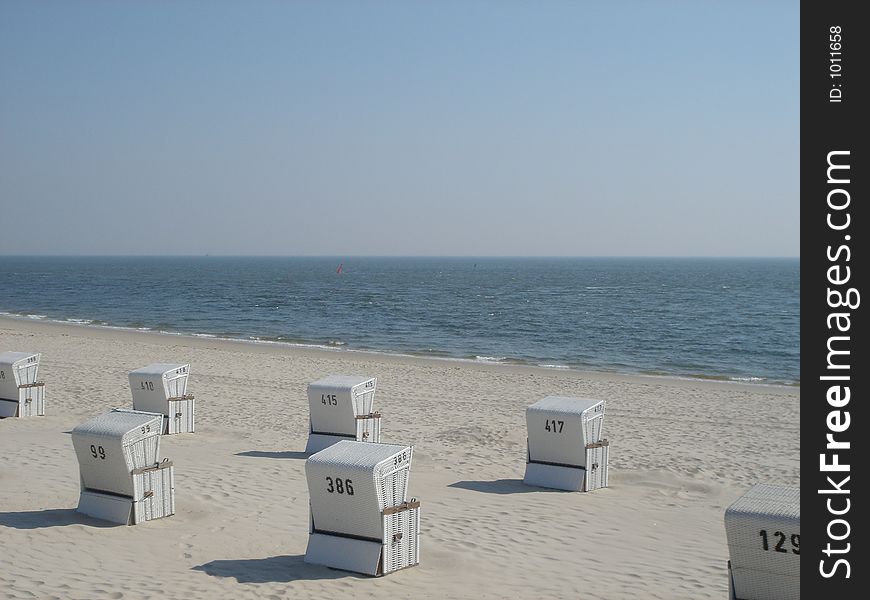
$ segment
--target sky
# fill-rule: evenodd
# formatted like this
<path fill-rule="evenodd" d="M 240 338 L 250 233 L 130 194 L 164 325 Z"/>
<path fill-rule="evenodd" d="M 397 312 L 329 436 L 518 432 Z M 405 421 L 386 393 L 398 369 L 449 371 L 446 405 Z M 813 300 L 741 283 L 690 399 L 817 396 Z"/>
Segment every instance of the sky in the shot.
<path fill-rule="evenodd" d="M 799 2 L 579 1 L 161 2 L 39 2 L 0 0 L 0 255 L 142 255 L 799 256 Z"/>

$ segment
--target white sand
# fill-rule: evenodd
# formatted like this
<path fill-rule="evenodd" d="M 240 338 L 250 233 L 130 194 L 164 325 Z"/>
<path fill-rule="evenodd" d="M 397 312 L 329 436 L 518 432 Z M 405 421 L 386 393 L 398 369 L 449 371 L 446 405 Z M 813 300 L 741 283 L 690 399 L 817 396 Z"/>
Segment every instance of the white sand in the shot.
<path fill-rule="evenodd" d="M 725 508 L 754 482 L 799 483 L 799 388 L 637 377 L 303 349 L 5 319 L 0 319 L 0 350 L 42 351 L 40 378 L 46 382 L 47 417 L 0 420 L 0 598 L 346 598 L 378 595 L 405 598 L 725 598 L 727 550 L 722 519 Z M 416 445 L 410 492 L 422 501 L 422 563 L 417 567 L 374 579 L 303 564 L 308 529 L 308 495 L 303 471 L 307 424 L 306 383 L 331 373 L 377 375 L 376 407 L 383 412 L 383 441 Z M 84 419 L 116 406 L 131 406 L 127 371 L 154 362 L 192 362 L 189 390 L 197 397 L 197 433 L 164 437 L 161 453 L 176 464 L 176 516 L 132 527 L 110 526 L 75 513 L 79 489 L 78 468 L 68 432 Z M 587 494 L 549 491 L 522 486 L 525 454 L 525 407 L 547 394 L 578 395 L 607 399 L 605 433 L 611 442 L 610 488 Z"/>

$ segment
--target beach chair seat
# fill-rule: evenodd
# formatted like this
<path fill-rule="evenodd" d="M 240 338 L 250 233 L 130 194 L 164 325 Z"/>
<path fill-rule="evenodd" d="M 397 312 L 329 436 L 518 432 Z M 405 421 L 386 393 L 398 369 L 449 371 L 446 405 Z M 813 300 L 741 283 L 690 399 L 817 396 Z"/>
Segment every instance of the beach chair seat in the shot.
<path fill-rule="evenodd" d="M 800 600 L 800 489 L 795 487 L 767 484 L 756 484 L 726 509 L 724 518 L 729 554 L 729 580 L 730 598 L 737 600 Z"/>
<path fill-rule="evenodd" d="M 407 500 L 407 490 L 413 451 L 411 446 L 366 443 L 342 440 L 308 458 L 305 468 L 310 500 L 309 540 L 304 562 L 376 576 L 419 564 L 420 503 L 415 499 Z"/>
<path fill-rule="evenodd" d="M 187 392 L 187 387 L 190 365 L 186 364 L 155 363 L 128 373 L 133 401 L 134 410 L 164 414 L 163 433 L 169 434 L 195 432 L 195 397 Z"/>
<path fill-rule="evenodd" d="M 527 460 L 524 481 L 527 485 L 572 491 L 590 491 L 608 486 L 609 443 L 603 436 L 604 400 L 549 396 L 526 408 L 527 434 Z"/>
<path fill-rule="evenodd" d="M 116 409 L 83 422 L 72 430 L 72 441 L 79 465 L 81 489 L 77 511 L 93 517 L 125 525 L 131 525 L 174 514 L 174 467 L 170 461 L 159 459 L 160 440 L 164 415 L 126 409 Z"/>
<path fill-rule="evenodd" d="M 308 385 L 308 394 L 310 419 L 309 436 L 305 453 L 315 453 L 341 440 L 347 440 L 365 442 L 380 442 L 380 423 L 381 415 L 373 410 L 373 401 L 377 385 L 377 379 L 373 377 L 331 375 Z"/>
<path fill-rule="evenodd" d="M 0 418 L 11 417 L 20 417 L 45 416 L 45 400 L 44 383 L 37 380 L 41 354 L 25 352 L 1 352 L 0 357 Z"/>

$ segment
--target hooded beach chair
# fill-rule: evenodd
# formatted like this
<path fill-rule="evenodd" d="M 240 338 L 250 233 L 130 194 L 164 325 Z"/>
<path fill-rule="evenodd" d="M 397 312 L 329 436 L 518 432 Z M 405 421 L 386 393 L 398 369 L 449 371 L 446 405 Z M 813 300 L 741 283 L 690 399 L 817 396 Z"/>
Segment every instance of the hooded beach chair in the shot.
<path fill-rule="evenodd" d="M 190 368 L 189 364 L 154 363 L 129 373 L 129 380 L 132 394 L 134 410 L 164 414 L 163 433 L 173 434 L 180 433 L 193 433 L 195 429 L 195 400 L 193 395 L 187 393 L 187 385 Z"/>
<path fill-rule="evenodd" d="M 14 417 L 45 416 L 45 404 L 44 383 L 37 381 L 38 371 L 41 354 L 24 352 L 1 352 L 0 357 L 0 417 Z"/>
<path fill-rule="evenodd" d="M 411 446 L 366 443 L 343 440 L 309 457 L 305 465 L 310 501 L 310 534 L 304 562 L 371 575 L 381 575 L 419 564 L 419 502 L 406 498 L 413 450 Z"/>
<path fill-rule="evenodd" d="M 573 491 L 591 491 L 608 485 L 609 442 L 602 437 L 605 401 L 592 399 L 549 396 L 526 408 L 528 438 L 527 462 L 524 481 L 527 485 Z"/>
<path fill-rule="evenodd" d="M 376 443 L 380 441 L 380 413 L 373 412 L 373 401 L 378 379 L 370 377 L 331 375 L 308 385 L 308 393 L 310 420 L 310 431 L 305 453 L 315 453 L 341 440 L 346 440 Z"/>
<path fill-rule="evenodd" d="M 729 597 L 733 600 L 800 600 L 800 488 L 768 484 L 756 484 L 726 509 L 724 519 L 730 558 L 729 563 Z"/>
<path fill-rule="evenodd" d="M 174 466 L 167 460 L 160 461 L 159 452 L 163 415 L 125 409 L 117 409 L 87 420 L 72 430 L 72 441 L 79 464 L 81 488 L 78 512 L 97 518 L 121 524 L 130 525 L 174 514 Z"/>

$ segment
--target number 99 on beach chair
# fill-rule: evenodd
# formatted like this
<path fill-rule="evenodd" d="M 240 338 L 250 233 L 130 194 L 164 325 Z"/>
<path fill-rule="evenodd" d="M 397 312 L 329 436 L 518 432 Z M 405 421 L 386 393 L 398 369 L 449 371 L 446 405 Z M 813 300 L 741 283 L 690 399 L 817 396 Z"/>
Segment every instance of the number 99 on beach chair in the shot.
<path fill-rule="evenodd" d="M 134 410 L 164 414 L 163 433 L 171 434 L 182 433 L 193 433 L 195 429 L 195 400 L 193 395 L 187 393 L 187 387 L 190 365 L 184 364 L 155 363 L 128 373 L 132 396 Z"/>
<path fill-rule="evenodd" d="M 0 418 L 11 417 L 45 416 L 45 406 L 44 383 L 37 381 L 38 371 L 41 354 L 24 352 L 1 352 L 0 357 Z"/>
<path fill-rule="evenodd" d="M 305 468 L 310 500 L 310 532 L 305 562 L 376 576 L 416 565 L 419 561 L 419 501 L 406 499 L 413 450 L 411 446 L 364 443 L 344 440 L 308 457 Z"/>
<path fill-rule="evenodd" d="M 79 465 L 81 488 L 78 512 L 97 518 L 125 525 L 133 524 L 174 514 L 174 466 L 167 460 L 159 461 L 159 450 L 163 415 L 123 409 L 117 409 L 85 421 L 72 430 L 72 441 Z"/>
<path fill-rule="evenodd" d="M 757 484 L 727 508 L 724 518 L 729 554 L 729 596 L 731 600 L 800 600 L 800 488 L 767 484 Z"/>
<path fill-rule="evenodd" d="M 373 401 L 377 384 L 377 378 L 368 377 L 331 375 L 309 384 L 308 391 L 310 418 L 310 431 L 305 453 L 315 453 L 341 440 L 346 440 L 376 443 L 380 441 L 380 413 L 373 412 Z"/>
<path fill-rule="evenodd" d="M 609 442 L 602 437 L 605 401 L 592 399 L 549 396 L 527 408 L 528 448 L 526 469 L 524 481 L 527 485 L 571 491 L 591 491 L 608 485 Z"/>

